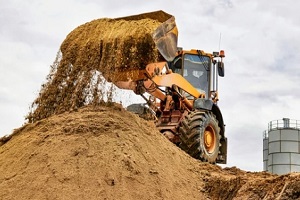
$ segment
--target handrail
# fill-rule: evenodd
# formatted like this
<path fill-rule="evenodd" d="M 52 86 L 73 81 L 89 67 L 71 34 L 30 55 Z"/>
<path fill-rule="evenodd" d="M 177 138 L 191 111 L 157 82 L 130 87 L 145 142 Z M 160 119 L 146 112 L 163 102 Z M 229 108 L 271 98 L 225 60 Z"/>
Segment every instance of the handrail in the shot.
<path fill-rule="evenodd" d="M 271 130 L 288 129 L 293 129 L 300 130 L 300 120 L 296 120 L 287 118 L 282 118 L 284 119 L 277 120 L 273 120 L 268 123 L 268 130 L 265 130 L 263 133 L 263 137 L 264 139 L 268 138 L 268 134 Z"/>

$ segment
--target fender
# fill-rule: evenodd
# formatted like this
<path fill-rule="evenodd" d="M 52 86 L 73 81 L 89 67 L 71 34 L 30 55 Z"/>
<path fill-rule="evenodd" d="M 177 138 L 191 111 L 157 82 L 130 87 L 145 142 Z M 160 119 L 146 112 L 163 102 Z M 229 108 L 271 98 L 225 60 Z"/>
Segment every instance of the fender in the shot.
<path fill-rule="evenodd" d="M 215 115 L 217 120 L 219 121 L 219 126 L 221 129 L 220 133 L 223 138 L 224 138 L 225 128 L 225 126 L 221 112 L 217 104 L 216 104 L 212 101 L 208 99 L 205 99 L 199 98 L 194 101 L 194 108 L 196 109 L 212 111 Z"/>

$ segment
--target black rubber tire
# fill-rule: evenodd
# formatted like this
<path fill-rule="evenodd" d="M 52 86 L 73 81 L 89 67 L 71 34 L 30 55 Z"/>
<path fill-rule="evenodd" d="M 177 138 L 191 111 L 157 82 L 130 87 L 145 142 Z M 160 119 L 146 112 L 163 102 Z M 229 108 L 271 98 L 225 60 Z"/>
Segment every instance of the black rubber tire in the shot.
<path fill-rule="evenodd" d="M 215 163 L 218 157 L 219 151 L 220 145 L 221 147 L 220 140 L 221 136 L 220 135 L 220 128 L 218 124 L 218 121 L 213 113 L 208 111 L 207 112 L 197 111 L 193 111 L 183 118 L 180 124 L 179 132 L 179 136 L 181 141 L 179 147 L 191 156 L 202 161 L 211 163 Z M 212 136 L 213 134 L 213 146 L 209 149 L 207 144 L 205 140 L 205 133 L 208 129 Z"/>

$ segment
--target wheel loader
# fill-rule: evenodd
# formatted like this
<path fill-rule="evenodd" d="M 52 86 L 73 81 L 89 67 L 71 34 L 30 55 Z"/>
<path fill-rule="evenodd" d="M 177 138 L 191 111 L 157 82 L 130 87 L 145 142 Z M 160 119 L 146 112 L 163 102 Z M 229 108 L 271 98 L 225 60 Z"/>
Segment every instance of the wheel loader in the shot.
<path fill-rule="evenodd" d="M 202 50 L 187 50 L 177 47 L 178 32 L 174 16 L 171 16 L 154 31 L 152 35 L 153 40 L 158 50 L 165 60 L 161 62 L 151 63 L 133 70 L 129 68 L 118 72 L 116 76 L 110 77 L 110 81 L 114 83 L 117 87 L 134 91 L 137 95 L 141 95 L 147 103 L 149 108 L 156 118 L 156 125 L 159 131 L 175 144 L 191 156 L 204 162 L 225 164 L 227 159 L 227 139 L 225 136 L 225 127 L 222 115 L 217 103 L 219 99 L 218 92 L 218 76 L 224 77 L 224 69 L 223 58 L 225 57 L 223 49 L 218 52 L 208 53 Z M 131 20 L 146 17 L 146 15 L 138 15 L 125 18 Z M 150 13 L 151 17 L 155 19 L 157 13 Z"/>

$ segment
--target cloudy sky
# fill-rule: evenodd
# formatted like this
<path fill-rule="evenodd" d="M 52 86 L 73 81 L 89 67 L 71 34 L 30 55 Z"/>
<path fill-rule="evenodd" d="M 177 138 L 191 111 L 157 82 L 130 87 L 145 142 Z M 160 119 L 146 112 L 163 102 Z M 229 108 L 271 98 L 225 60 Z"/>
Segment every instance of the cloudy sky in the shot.
<path fill-rule="evenodd" d="M 185 49 L 200 49 L 210 52 L 219 50 L 219 46 L 225 50 L 225 77 L 219 80 L 220 105 L 226 125 L 226 134 L 229 140 L 228 155 L 228 166 L 236 166 L 244 170 L 253 171 L 262 171 L 262 132 L 267 129 L 269 121 L 280 119 L 284 117 L 300 120 L 300 30 L 300 1 L 264 0 L 241 1 L 237 0 L 215 0 L 211 1 L 199 0 L 178 1 L 164 0 L 141 1 L 137 0 L 53 0 L 49 1 L 31 0 L 12 0 L 8 1 L 0 0 L 0 112 L 0 137 L 11 133 L 13 129 L 20 127 L 24 124 L 24 117 L 28 112 L 29 106 L 38 94 L 41 84 L 45 81 L 60 45 L 68 33 L 78 26 L 94 19 L 106 17 L 113 18 L 159 10 L 163 10 L 175 16 L 179 32 L 179 45 Z"/>

